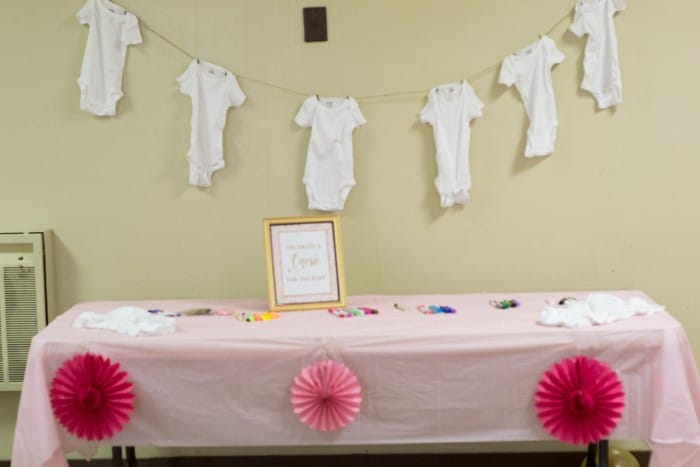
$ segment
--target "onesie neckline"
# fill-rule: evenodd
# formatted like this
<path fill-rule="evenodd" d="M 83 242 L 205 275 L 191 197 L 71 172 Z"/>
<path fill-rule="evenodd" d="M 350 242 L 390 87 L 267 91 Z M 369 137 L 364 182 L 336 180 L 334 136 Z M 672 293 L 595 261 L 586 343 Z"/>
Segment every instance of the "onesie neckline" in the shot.
<path fill-rule="evenodd" d="M 589 11 L 593 9 L 598 8 L 605 4 L 607 0 L 580 0 L 577 2 L 580 7 L 585 9 Z"/>
<path fill-rule="evenodd" d="M 436 94 L 442 102 L 452 105 L 459 103 L 461 97 L 463 96 L 465 88 L 465 82 L 463 79 L 462 81 L 441 85 L 440 85 L 435 88 Z M 449 91 L 453 89 L 459 91 L 452 99 L 448 98 L 442 90 Z"/>
<path fill-rule="evenodd" d="M 228 71 L 218 66 L 203 60 L 199 60 L 195 59 L 193 63 L 200 75 L 202 75 L 207 79 L 223 79 L 227 77 Z"/>
<path fill-rule="evenodd" d="M 349 97 L 341 98 L 326 97 L 322 98 L 314 94 L 314 99 L 316 100 L 318 107 L 322 108 L 329 111 L 343 109 L 349 103 L 350 99 Z M 331 106 L 327 105 L 329 103 L 334 103 Z"/>
<path fill-rule="evenodd" d="M 118 18 L 124 18 L 129 12 L 124 8 L 119 6 L 108 0 L 100 0 L 101 6 L 103 6 L 103 10 L 106 10 L 109 14 L 113 15 Z"/>
<path fill-rule="evenodd" d="M 547 36 L 543 35 L 541 38 L 529 45 L 513 53 L 512 56 L 518 58 L 528 58 L 534 56 L 541 49 L 544 42 Z"/>

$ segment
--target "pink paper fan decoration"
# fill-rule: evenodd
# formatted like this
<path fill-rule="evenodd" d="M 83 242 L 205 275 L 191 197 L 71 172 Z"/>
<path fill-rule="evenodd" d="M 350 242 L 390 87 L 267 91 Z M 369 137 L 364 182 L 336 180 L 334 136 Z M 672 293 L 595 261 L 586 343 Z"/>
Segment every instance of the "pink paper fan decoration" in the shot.
<path fill-rule="evenodd" d="M 355 375 L 349 368 L 342 364 L 331 360 L 316 362 L 302 369 L 300 373 L 296 376 L 291 387 L 291 402 L 294 410 L 301 422 L 313 429 L 321 431 L 333 431 L 341 428 L 353 421 L 359 411 L 362 399 L 361 394 L 361 387 Z"/>
<path fill-rule="evenodd" d="M 583 444 L 594 443 L 607 437 L 615 428 L 621 417 L 624 404 L 624 393 L 621 383 L 614 372 L 604 364 L 592 358 L 579 356 L 563 360 L 553 366 L 541 377 L 535 396 L 535 406 L 540 420 L 546 430 L 553 436 L 562 441 L 574 444 Z"/>
<path fill-rule="evenodd" d="M 91 441 L 109 438 L 122 429 L 123 425 L 129 421 L 129 415 L 133 410 L 133 402 L 135 398 L 132 391 L 133 385 L 127 379 L 127 372 L 120 371 L 120 365 L 98 355 L 88 353 L 77 355 L 63 363 L 56 373 L 51 383 L 50 398 L 54 414 L 60 424 L 77 437 Z"/>

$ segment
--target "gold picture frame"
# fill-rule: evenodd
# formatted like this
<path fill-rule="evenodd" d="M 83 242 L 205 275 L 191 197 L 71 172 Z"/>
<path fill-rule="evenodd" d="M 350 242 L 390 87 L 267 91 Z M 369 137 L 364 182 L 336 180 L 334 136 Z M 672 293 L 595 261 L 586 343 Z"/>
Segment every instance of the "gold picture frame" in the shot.
<path fill-rule="evenodd" d="M 298 217 L 268 218 L 263 220 L 269 308 L 276 311 L 304 310 L 345 306 L 346 293 L 339 216 L 302 216 Z"/>

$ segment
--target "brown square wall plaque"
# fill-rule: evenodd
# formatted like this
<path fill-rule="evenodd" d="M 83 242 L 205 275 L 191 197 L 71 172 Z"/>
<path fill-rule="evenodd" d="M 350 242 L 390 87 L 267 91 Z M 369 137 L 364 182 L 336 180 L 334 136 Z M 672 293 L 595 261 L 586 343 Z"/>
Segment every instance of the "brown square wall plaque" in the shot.
<path fill-rule="evenodd" d="M 305 42 L 320 42 L 327 41 L 327 32 L 326 7 L 304 7 L 303 11 Z"/>

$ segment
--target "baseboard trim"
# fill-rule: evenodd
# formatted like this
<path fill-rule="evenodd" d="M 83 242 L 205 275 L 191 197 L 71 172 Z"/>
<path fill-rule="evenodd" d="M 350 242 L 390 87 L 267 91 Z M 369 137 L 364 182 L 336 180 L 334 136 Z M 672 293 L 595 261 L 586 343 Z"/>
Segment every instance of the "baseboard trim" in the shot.
<path fill-rule="evenodd" d="M 257 456 L 160 458 L 138 460 L 138 467 L 276 467 L 280 466 L 291 467 L 325 467 L 329 465 L 336 467 L 432 467 L 436 465 L 443 467 L 462 467 L 466 466 L 485 467 L 574 467 L 580 466 L 585 454 L 581 452 L 561 452 L 493 453 L 437 454 L 369 454 L 337 455 Z M 88 462 L 73 460 L 69 462 L 70 467 L 111 467 L 111 460 L 99 459 Z M 641 467 L 648 467 L 650 452 L 633 452 Z M 10 463 L 6 461 L 0 461 L 0 467 L 9 467 Z"/>

